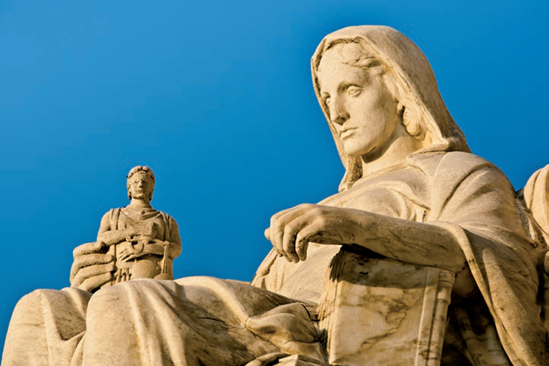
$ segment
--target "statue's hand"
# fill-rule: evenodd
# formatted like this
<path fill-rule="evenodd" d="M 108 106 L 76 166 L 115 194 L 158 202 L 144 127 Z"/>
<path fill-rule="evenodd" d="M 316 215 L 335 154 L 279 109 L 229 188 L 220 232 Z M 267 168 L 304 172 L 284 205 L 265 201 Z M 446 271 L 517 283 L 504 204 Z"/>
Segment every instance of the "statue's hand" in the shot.
<path fill-rule="evenodd" d="M 320 244 L 355 244 L 358 236 L 363 236 L 368 228 L 365 223 L 369 221 L 369 213 L 361 210 L 311 204 L 303 204 L 296 207 L 282 211 L 272 216 L 270 227 L 266 230 L 265 235 L 272 243 L 275 249 L 289 261 L 296 262 L 306 259 L 309 241 Z"/>
<path fill-rule="evenodd" d="M 93 242 L 84 244 L 79 246 L 73 251 L 74 261 L 71 270 L 70 278 L 71 286 L 87 291 L 92 292 L 113 278 L 112 272 L 115 270 L 114 259 L 112 255 L 100 253 L 101 249 L 105 246 L 103 242 Z"/>
<path fill-rule="evenodd" d="M 125 262 L 138 258 L 143 255 L 144 255 L 143 251 L 137 251 L 132 248 L 128 247 L 121 250 L 120 251 L 118 255 L 118 260 Z"/>
<path fill-rule="evenodd" d="M 136 259 L 145 255 L 152 254 L 160 256 L 163 256 L 164 254 L 165 247 L 169 245 L 169 242 L 159 240 L 155 239 L 155 240 L 150 241 L 142 246 L 142 250 L 136 250 L 130 246 L 123 249 L 119 252 L 118 259 L 126 262 L 131 260 Z"/>
<path fill-rule="evenodd" d="M 244 366 L 263 366 L 267 365 L 278 366 L 331 366 L 324 362 L 313 359 L 309 357 L 297 355 L 293 355 L 291 356 L 285 353 L 280 352 L 276 352 L 261 356 L 255 360 L 248 363 Z"/>

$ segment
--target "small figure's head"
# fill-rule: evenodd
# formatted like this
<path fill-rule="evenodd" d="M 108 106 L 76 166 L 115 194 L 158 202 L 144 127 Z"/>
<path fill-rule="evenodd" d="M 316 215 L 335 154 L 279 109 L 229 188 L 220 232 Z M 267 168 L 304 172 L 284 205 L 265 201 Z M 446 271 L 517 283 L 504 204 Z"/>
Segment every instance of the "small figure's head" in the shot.
<path fill-rule="evenodd" d="M 136 166 L 130 170 L 127 176 L 127 187 L 128 197 L 130 200 L 135 199 L 141 199 L 150 202 L 153 196 L 155 182 L 155 178 L 153 172 L 151 168 L 146 166 Z"/>

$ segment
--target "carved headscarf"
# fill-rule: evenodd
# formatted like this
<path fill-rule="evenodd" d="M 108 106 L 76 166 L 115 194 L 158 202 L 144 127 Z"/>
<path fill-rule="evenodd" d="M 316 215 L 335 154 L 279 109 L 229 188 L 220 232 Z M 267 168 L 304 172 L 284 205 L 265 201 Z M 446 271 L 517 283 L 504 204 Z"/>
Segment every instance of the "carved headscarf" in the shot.
<path fill-rule="evenodd" d="M 356 43 L 363 45 L 366 51 L 384 65 L 400 87 L 408 100 L 415 104 L 418 114 L 422 119 L 423 126 L 432 143 L 414 154 L 438 151 L 469 151 L 464 135 L 453 119 L 446 107 L 438 90 L 435 77 L 428 61 L 420 49 L 409 39 L 398 31 L 386 26 L 354 26 L 342 29 L 327 35 L 318 46 L 311 61 L 314 89 L 325 116 L 329 123 L 339 153 L 346 172 L 340 185 L 340 191 L 346 190 L 357 180 L 362 177 L 362 167 L 360 158 L 350 156 L 345 153 L 341 142 L 331 121 L 328 109 L 321 97 L 318 76 L 319 65 L 324 53 L 337 44 Z"/>

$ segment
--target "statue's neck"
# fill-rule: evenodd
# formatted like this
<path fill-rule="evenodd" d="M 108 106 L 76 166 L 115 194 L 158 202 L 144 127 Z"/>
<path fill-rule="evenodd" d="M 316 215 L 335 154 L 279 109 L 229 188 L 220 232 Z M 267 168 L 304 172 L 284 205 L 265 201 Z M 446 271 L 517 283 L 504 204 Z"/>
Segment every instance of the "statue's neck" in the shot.
<path fill-rule="evenodd" d="M 150 201 L 143 199 L 133 199 L 133 197 L 130 203 L 127 207 L 127 208 L 132 209 L 137 209 L 152 208 Z"/>
<path fill-rule="evenodd" d="M 405 161 L 406 157 L 416 151 L 420 150 L 423 146 L 422 142 L 416 139 L 404 131 L 404 133 L 395 134 L 393 138 L 381 149 L 379 149 L 377 153 L 362 156 L 362 176 L 364 177 L 382 170 L 388 169 L 393 166 L 401 164 Z"/>

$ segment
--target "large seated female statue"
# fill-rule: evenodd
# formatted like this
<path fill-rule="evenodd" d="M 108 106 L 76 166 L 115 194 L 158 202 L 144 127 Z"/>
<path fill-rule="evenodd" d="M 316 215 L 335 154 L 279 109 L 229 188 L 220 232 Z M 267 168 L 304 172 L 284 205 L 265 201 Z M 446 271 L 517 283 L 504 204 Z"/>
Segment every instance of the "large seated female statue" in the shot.
<path fill-rule="evenodd" d="M 274 247 L 260 266 L 251 284 L 200 276 L 173 280 L 137 279 L 105 287 L 113 278 L 112 256 L 99 251 L 94 243 L 76 249 L 71 287 L 60 291 L 38 290 L 21 299 L 14 312 L 6 341 L 2 365 L 96 365 L 214 365 L 403 365 L 402 361 L 375 361 L 378 352 L 396 360 L 405 347 L 393 342 L 393 348 L 375 349 L 382 338 L 413 331 L 398 328 L 408 320 L 407 303 L 387 299 L 394 293 L 412 294 L 407 279 L 424 272 L 446 281 L 448 292 L 435 286 L 437 303 L 433 322 L 438 328 L 424 328 L 442 337 L 439 352 L 424 358 L 424 365 L 466 366 L 540 366 L 549 365 L 540 271 L 546 251 L 543 223 L 547 202 L 532 203 L 533 194 L 546 199 L 549 185 L 541 183 L 524 191 L 524 198 L 518 199 L 510 182 L 497 167 L 470 152 L 462 132 L 451 117 L 437 89 L 435 78 L 426 58 L 413 42 L 390 27 L 349 27 L 326 36 L 312 58 L 313 85 L 321 107 L 327 119 L 346 171 L 339 192 L 317 204 L 304 204 L 275 214 L 265 234 Z M 333 351 L 341 345 L 344 349 L 363 336 L 351 321 L 342 329 L 333 313 L 349 311 L 359 325 L 370 320 L 370 327 L 389 330 L 355 346 L 355 354 Z M 381 316 L 374 321 L 360 316 L 362 303 Z M 341 289 L 345 288 L 354 293 L 353 304 Z M 356 361 L 358 352 L 367 356 L 369 361 Z M 432 311 L 422 304 L 421 314 Z M 414 338 L 417 347 L 422 340 Z"/>

